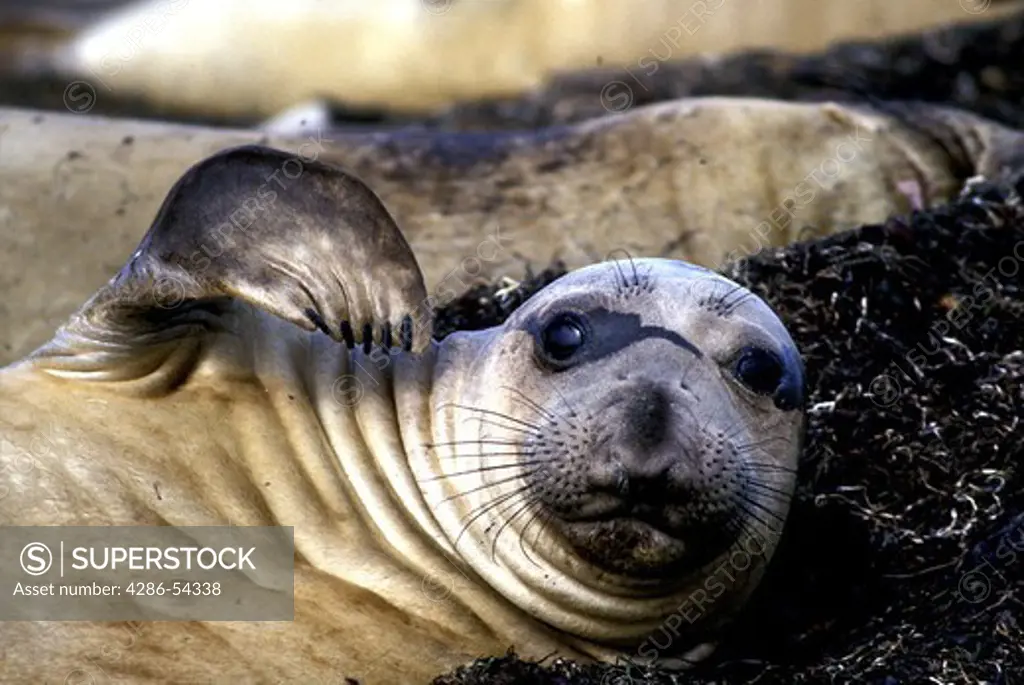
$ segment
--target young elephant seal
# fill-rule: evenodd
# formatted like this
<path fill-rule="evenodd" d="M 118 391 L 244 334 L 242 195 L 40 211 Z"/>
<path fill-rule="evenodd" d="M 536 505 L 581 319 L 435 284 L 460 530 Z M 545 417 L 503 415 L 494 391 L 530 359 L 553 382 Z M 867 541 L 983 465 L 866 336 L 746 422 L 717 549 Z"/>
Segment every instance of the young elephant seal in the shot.
<path fill-rule="evenodd" d="M 669 649 L 639 655 L 679 666 L 710 653 L 718 629 L 740 607 L 763 573 L 789 506 L 803 423 L 803 371 L 794 343 L 767 305 L 745 289 L 703 268 L 662 258 L 604 263 L 577 270 L 545 288 L 499 327 L 432 340 L 424 280 L 410 248 L 380 200 L 360 180 L 323 163 L 310 163 L 295 182 L 273 191 L 257 221 L 226 244 L 217 229 L 238 205 L 266 189 L 263 180 L 287 154 L 253 145 L 225 151 L 194 166 L 177 182 L 131 260 L 37 352 L 0 372 L 0 440 L 33 462 L 34 469 L 4 470 L 0 522 L 9 525 L 289 525 L 296 535 L 295 618 L 293 623 L 167 622 L 147 624 L 131 649 L 100 653 L 94 646 L 117 638 L 113 624 L 0 623 L 6 675 L 18 682 L 54 681 L 93 667 L 134 682 L 401 682 L 421 682 L 461 662 L 513 648 L 530 659 L 552 654 L 610 659 L 635 653 L 662 623 L 680 626 L 679 611 L 700 615 Z"/>

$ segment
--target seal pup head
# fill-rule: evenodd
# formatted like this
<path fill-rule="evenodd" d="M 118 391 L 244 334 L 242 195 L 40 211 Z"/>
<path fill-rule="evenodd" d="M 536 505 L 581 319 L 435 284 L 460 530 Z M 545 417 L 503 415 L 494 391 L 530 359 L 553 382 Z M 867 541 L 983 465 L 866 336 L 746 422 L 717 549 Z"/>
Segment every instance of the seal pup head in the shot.
<path fill-rule="evenodd" d="M 789 510 L 803 429 L 804 376 L 801 358 L 785 327 L 765 302 L 739 285 L 704 268 L 672 260 L 644 259 L 597 264 L 565 275 L 527 301 L 501 327 L 451 340 L 474 358 L 457 382 L 462 425 L 475 418 L 476 429 L 455 426 L 451 433 L 464 458 L 457 474 L 476 470 L 484 485 L 474 489 L 463 521 L 495 511 L 500 524 L 487 526 L 493 536 L 515 529 L 528 551 L 532 525 L 553 549 L 563 548 L 585 563 L 561 564 L 567 573 L 601 579 L 590 583 L 667 594 L 693 585 L 707 576 L 707 569 L 722 563 L 744 538 L 757 537 L 756 561 L 731 590 L 740 603 L 759 580 Z"/>

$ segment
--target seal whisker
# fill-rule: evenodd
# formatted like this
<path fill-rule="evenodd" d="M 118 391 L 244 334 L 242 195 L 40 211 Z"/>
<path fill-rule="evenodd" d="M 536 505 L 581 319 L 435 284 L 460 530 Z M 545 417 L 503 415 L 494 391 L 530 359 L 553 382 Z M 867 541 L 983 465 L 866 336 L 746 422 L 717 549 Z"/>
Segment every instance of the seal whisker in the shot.
<path fill-rule="evenodd" d="M 608 257 L 610 258 L 617 253 L 621 252 L 630 264 L 634 281 L 630 283 L 620 264 L 623 260 L 619 258 L 612 258 L 612 263 L 615 267 L 618 274 L 621 279 L 621 290 L 625 290 L 634 287 L 640 287 L 640 279 L 637 267 L 635 261 L 629 251 L 623 248 L 619 248 L 609 252 Z"/>
<path fill-rule="evenodd" d="M 723 295 L 716 297 L 713 301 L 716 307 L 721 309 L 723 314 L 727 314 L 732 305 L 726 303 L 730 297 L 742 289 L 742 286 L 735 284 L 726 291 Z"/>
<path fill-rule="evenodd" d="M 733 548 L 740 546 L 742 537 L 749 531 L 753 529 L 744 517 L 734 513 L 724 525 L 729 534 L 733 537 L 734 541 L 730 547 Z"/>
<path fill-rule="evenodd" d="M 529 406 L 535 409 L 541 415 L 550 420 L 555 420 L 559 417 L 544 408 L 538 403 L 530 398 L 518 388 L 503 385 L 502 388 L 512 391 L 518 398 Z"/>
<path fill-rule="evenodd" d="M 616 284 L 616 289 L 619 293 L 623 291 L 629 286 L 624 272 L 618 260 L 616 259 L 612 259 L 612 264 L 615 268 L 617 277 Z"/>
<path fill-rule="evenodd" d="M 792 440 L 783 436 L 772 436 L 756 442 L 746 443 L 745 445 L 739 446 L 735 449 L 744 450 L 754 447 L 759 447 L 764 444 L 777 441 L 781 441 L 788 445 L 792 444 Z"/>
<path fill-rule="evenodd" d="M 633 285 L 639 288 L 640 284 L 640 280 L 638 272 L 635 261 L 632 256 L 628 252 L 626 253 L 633 273 L 634 281 Z"/>
<path fill-rule="evenodd" d="M 737 507 L 746 514 L 747 517 L 756 521 L 766 528 L 773 531 L 777 532 L 776 528 L 772 526 L 769 522 L 759 516 L 756 511 L 751 510 L 749 507 L 745 506 L 742 502 L 749 502 L 750 500 L 740 495 L 741 502 L 736 502 Z"/>
<path fill-rule="evenodd" d="M 539 495 L 534 495 L 521 504 L 517 510 L 509 516 L 506 519 L 499 528 L 492 541 L 492 545 L 491 556 L 492 562 L 495 560 L 498 541 L 502 532 L 517 518 L 524 512 L 529 510 L 532 505 L 538 503 L 541 499 Z M 503 515 L 508 512 L 502 511 Z"/>
<path fill-rule="evenodd" d="M 745 479 L 745 484 L 760 488 L 767 491 L 778 494 L 780 496 L 780 500 L 788 500 L 790 497 L 790 493 L 776 488 L 759 480 L 751 478 Z"/>
<path fill-rule="evenodd" d="M 733 546 L 739 546 L 741 539 L 745 534 L 749 534 L 751 538 L 765 539 L 758 530 L 744 521 L 742 517 L 734 515 L 725 524 L 726 528 L 730 534 L 732 534 L 736 541 Z M 760 551 L 755 551 L 753 554 L 760 558 L 765 559 L 765 554 L 768 548 L 766 543 Z M 745 545 L 743 548 L 747 554 L 752 554 L 751 552 Z M 773 530 L 771 532 L 777 535 L 779 531 Z"/>
<path fill-rule="evenodd" d="M 770 534 L 776 538 L 780 535 L 781 529 L 770 528 L 766 530 L 759 530 L 751 524 L 743 524 L 741 527 L 741 532 L 748 532 L 752 538 L 757 538 L 763 540 Z M 759 554 L 757 555 L 764 559 L 768 548 L 767 543 Z"/>
<path fill-rule="evenodd" d="M 728 533 L 734 538 L 738 539 L 745 528 L 743 518 L 734 513 L 722 524 L 726 531 Z"/>
<path fill-rule="evenodd" d="M 518 427 L 509 426 L 499 423 L 493 419 L 488 417 L 468 417 L 463 421 L 478 421 L 481 423 L 489 425 L 506 430 L 518 432 L 527 435 L 535 437 L 541 437 L 540 427 L 534 430 L 529 430 Z"/>
<path fill-rule="evenodd" d="M 753 297 L 753 294 L 749 292 L 741 292 L 736 300 L 726 305 L 725 306 L 725 315 L 731 316 L 741 305 L 745 303 L 747 299 Z"/>
<path fill-rule="evenodd" d="M 461 458 L 478 458 L 482 459 L 486 457 L 521 457 L 525 454 L 520 451 L 514 452 L 497 452 L 491 453 L 483 452 L 446 455 L 437 458 L 440 460 L 445 460 Z M 526 454 L 533 454 L 532 452 Z"/>
<path fill-rule="evenodd" d="M 444 455 L 437 457 L 438 461 L 462 458 L 477 458 L 481 459 L 495 457 L 509 458 L 516 457 L 533 457 L 547 452 L 539 452 L 531 448 L 532 449 L 519 449 L 512 451 L 501 451 L 489 452 L 485 451 L 469 452 L 460 453 L 456 454 Z M 517 443 L 511 443 L 501 446 L 512 447 L 521 446 Z"/>
<path fill-rule="evenodd" d="M 784 473 L 796 475 L 797 471 L 784 466 L 764 463 L 760 464 L 747 462 L 747 466 L 749 466 L 751 471 L 755 473 L 770 474 Z"/>
<path fill-rule="evenodd" d="M 459 440 L 435 443 L 426 443 L 423 445 L 429 449 L 433 449 L 439 447 L 447 447 L 465 445 L 488 444 L 507 446 L 513 446 L 522 444 L 519 440 L 503 440 L 487 438 L 482 438 L 478 439 L 471 439 Z"/>
<path fill-rule="evenodd" d="M 532 474 L 535 470 L 525 473 L 517 473 L 516 475 L 501 479 L 497 481 L 483 484 L 466 491 L 460 492 L 445 498 L 438 503 L 444 503 L 494 486 L 501 485 Z"/>
<path fill-rule="evenodd" d="M 775 503 L 782 504 L 786 502 L 786 498 L 783 497 L 774 493 L 769 493 L 757 492 L 756 494 L 764 499 L 770 503 Z"/>
<path fill-rule="evenodd" d="M 580 416 L 570 404 L 561 391 L 556 387 L 552 387 L 552 390 L 558 395 L 569 411 L 568 417 L 577 418 Z M 572 428 L 577 428 L 578 426 L 567 419 L 566 420 Z"/>
<path fill-rule="evenodd" d="M 783 472 L 793 474 L 797 474 L 798 470 L 793 468 L 778 464 L 767 462 L 758 462 L 748 461 L 744 463 L 748 466 L 753 467 L 755 471 L 772 472 Z"/>
<path fill-rule="evenodd" d="M 787 444 L 792 444 L 792 440 L 783 436 L 772 436 L 759 441 L 747 443 L 736 447 L 737 450 L 741 450 L 746 449 L 751 446 L 759 446 L 772 441 L 780 440 Z M 729 441 L 733 440 L 748 428 L 743 423 L 738 423 L 733 429 L 729 429 L 723 434 L 723 438 Z"/>
<path fill-rule="evenodd" d="M 493 499 L 478 505 L 466 513 L 463 520 L 468 518 L 470 523 L 475 519 L 476 515 L 491 508 L 497 503 L 507 501 L 508 498 L 524 492 L 529 488 L 529 484 L 524 484 L 509 492 L 504 493 Z"/>
<path fill-rule="evenodd" d="M 741 506 L 742 511 L 743 510 L 747 517 L 751 518 L 765 528 L 776 534 L 780 533 L 780 529 L 770 523 L 759 516 L 754 512 L 746 508 Z"/>
<path fill-rule="evenodd" d="M 454 542 L 456 548 L 463 534 L 468 531 L 469 527 L 482 516 L 496 507 L 527 490 L 529 486 L 525 485 L 511 492 L 503 494 L 491 501 L 484 504 L 469 512 L 470 518 L 465 522 Z"/>
<path fill-rule="evenodd" d="M 735 285 L 724 284 L 718 281 L 714 282 L 714 291 L 704 301 L 706 305 L 714 309 L 721 306 L 725 298 L 735 290 Z M 725 286 L 727 289 L 725 293 L 720 293 L 719 286 Z"/>
<path fill-rule="evenodd" d="M 781 495 L 773 493 L 769 493 L 758 491 L 753 493 L 758 497 L 763 499 L 770 503 L 774 503 L 783 504 L 789 500 Z"/>
<path fill-rule="evenodd" d="M 535 537 L 534 546 L 539 538 L 552 514 L 546 511 L 543 506 L 538 506 L 533 516 L 529 519 L 520 532 L 519 541 L 520 550 L 530 563 L 539 568 L 540 566 L 532 557 L 526 549 L 524 544 L 526 534 L 529 528 L 538 517 L 544 518 L 538 533 Z"/>
<path fill-rule="evenodd" d="M 723 440 L 731 441 L 745 430 L 746 430 L 746 426 L 741 422 L 732 427 L 732 428 L 726 430 L 723 434 Z"/>
<path fill-rule="evenodd" d="M 419 483 L 426 483 L 451 477 L 456 477 L 489 471 L 499 470 L 524 466 L 529 466 L 541 464 L 551 460 L 549 459 L 536 459 L 522 462 L 518 461 L 510 464 L 481 466 L 470 470 L 454 473 L 449 473 L 436 476 L 423 480 L 418 480 Z"/>
<path fill-rule="evenodd" d="M 751 505 L 764 512 L 781 523 L 784 523 L 785 519 L 780 515 L 764 506 L 763 504 L 743 493 L 739 493 L 738 497 Z"/>
<path fill-rule="evenodd" d="M 497 416 L 517 424 L 525 426 L 534 430 L 539 431 L 540 427 L 536 425 L 501 412 L 494 410 L 455 403 L 445 403 L 440 407 L 449 406 L 469 411 L 474 411 L 489 415 Z"/>
<path fill-rule="evenodd" d="M 633 282 L 631 283 L 624 279 L 627 288 L 639 287 L 640 283 L 639 276 L 636 266 L 635 261 L 629 251 L 621 248 L 621 251 L 624 255 L 626 260 L 629 262 L 632 272 L 633 278 Z"/>

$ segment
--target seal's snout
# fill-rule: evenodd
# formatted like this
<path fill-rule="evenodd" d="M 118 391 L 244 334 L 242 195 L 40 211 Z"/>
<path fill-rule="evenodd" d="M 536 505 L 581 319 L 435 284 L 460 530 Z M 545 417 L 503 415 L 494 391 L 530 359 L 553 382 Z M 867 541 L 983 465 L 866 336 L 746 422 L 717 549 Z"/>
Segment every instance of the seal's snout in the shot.
<path fill-rule="evenodd" d="M 624 421 L 623 429 L 626 434 L 625 444 L 633 447 L 632 451 L 636 452 L 641 459 L 650 454 L 665 440 L 670 409 L 668 397 L 663 389 L 656 385 L 646 383 L 632 393 L 633 397 L 628 403 L 623 417 Z"/>
<path fill-rule="evenodd" d="M 529 450 L 541 463 L 530 479 L 535 493 L 561 523 L 559 528 L 581 554 L 607 568 L 645 574 L 676 574 L 707 562 L 731 545 L 743 498 L 738 455 L 713 416 L 693 405 L 693 390 L 651 375 L 626 372 L 595 405 L 593 414 L 576 417 L 589 427 L 574 440 L 563 431 Z M 543 461 L 549 452 L 555 459 Z"/>
<path fill-rule="evenodd" d="M 591 473 L 592 484 L 595 488 L 608 490 L 632 506 L 640 499 L 650 505 L 663 503 L 668 494 L 668 475 L 678 459 L 671 437 L 671 402 L 666 391 L 656 384 L 645 382 L 631 388 L 620 412 L 611 412 L 611 436 L 603 453 L 596 458 L 595 468 Z"/>
<path fill-rule="evenodd" d="M 494 474 L 506 469 L 497 451 L 516 445 L 524 498 L 537 504 L 538 514 L 575 552 L 604 571 L 676 582 L 726 554 L 742 532 L 753 527 L 777 531 L 785 517 L 792 491 L 802 423 L 802 365 L 791 339 L 767 304 L 741 286 L 687 264 L 655 260 L 632 260 L 575 271 L 516 312 L 505 324 L 506 341 L 494 347 L 503 360 L 518 359 L 522 388 L 510 388 L 508 401 L 487 420 L 496 432 Z"/>
<path fill-rule="evenodd" d="M 684 472 L 696 470 L 699 465 L 692 451 L 692 434 L 699 430 L 699 426 L 693 425 L 692 414 L 681 409 L 683 404 L 678 396 L 679 390 L 673 390 L 657 382 L 642 380 L 623 387 L 623 399 L 609 407 L 606 413 L 606 430 L 610 436 L 603 456 L 638 484 L 648 481 L 666 486 L 671 478 L 681 476 Z"/>

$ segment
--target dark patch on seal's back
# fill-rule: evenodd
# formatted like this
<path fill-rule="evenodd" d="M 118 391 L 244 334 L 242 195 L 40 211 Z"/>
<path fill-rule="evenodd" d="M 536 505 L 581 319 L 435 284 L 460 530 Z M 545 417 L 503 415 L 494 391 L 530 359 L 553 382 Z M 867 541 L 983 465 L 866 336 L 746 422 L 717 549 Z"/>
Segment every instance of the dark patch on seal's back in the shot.
<path fill-rule="evenodd" d="M 406 131 L 397 133 L 380 147 L 397 158 L 404 159 L 417 164 L 459 172 L 466 172 L 481 166 L 494 166 L 503 163 L 517 143 L 521 143 L 522 135 L 508 132 L 471 132 L 459 133 L 445 132 Z M 407 171 L 414 171 L 406 166 Z"/>
<path fill-rule="evenodd" d="M 432 142 L 426 149 L 425 158 L 432 163 L 456 170 L 466 170 L 482 165 L 499 165 L 507 159 L 514 135 L 483 132 L 471 132 L 467 133 L 432 136 Z"/>
<path fill-rule="evenodd" d="M 555 183 L 550 179 L 539 180 L 540 175 L 557 173 L 563 169 L 570 169 L 594 157 L 593 149 L 599 146 L 592 132 L 581 133 L 573 127 L 560 126 L 538 131 L 500 131 L 444 132 L 420 130 L 408 130 L 376 134 L 373 146 L 372 162 L 375 174 L 387 180 L 410 185 L 421 184 L 435 210 L 442 214 L 466 213 L 472 211 L 489 214 L 508 204 L 530 208 L 534 201 L 515 191 L 538 182 Z M 470 193 L 466 193 L 462 180 L 485 179 Z"/>

